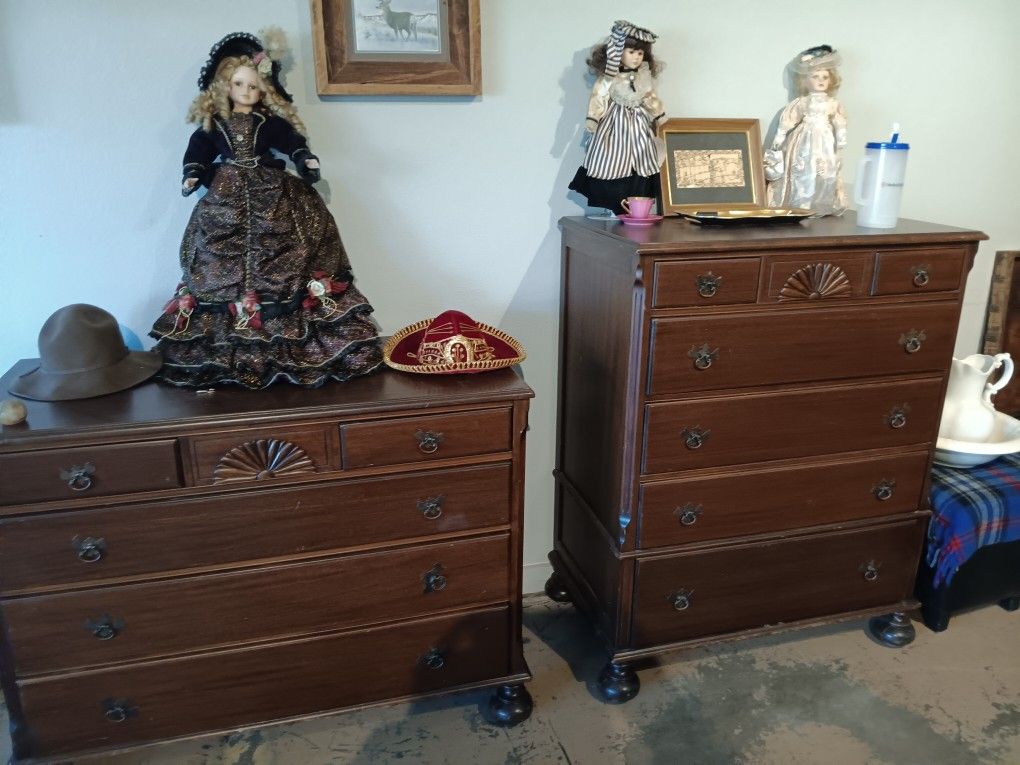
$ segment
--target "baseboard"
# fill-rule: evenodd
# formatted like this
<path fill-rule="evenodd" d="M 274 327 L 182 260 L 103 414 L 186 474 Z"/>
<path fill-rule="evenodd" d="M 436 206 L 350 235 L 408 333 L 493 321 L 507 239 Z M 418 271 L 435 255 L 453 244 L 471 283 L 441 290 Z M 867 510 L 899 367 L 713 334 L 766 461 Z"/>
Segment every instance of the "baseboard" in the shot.
<path fill-rule="evenodd" d="M 526 595 L 544 592 L 544 586 L 547 580 L 552 573 L 552 568 L 550 562 L 546 561 L 545 562 L 529 563 L 523 565 L 523 593 Z"/>

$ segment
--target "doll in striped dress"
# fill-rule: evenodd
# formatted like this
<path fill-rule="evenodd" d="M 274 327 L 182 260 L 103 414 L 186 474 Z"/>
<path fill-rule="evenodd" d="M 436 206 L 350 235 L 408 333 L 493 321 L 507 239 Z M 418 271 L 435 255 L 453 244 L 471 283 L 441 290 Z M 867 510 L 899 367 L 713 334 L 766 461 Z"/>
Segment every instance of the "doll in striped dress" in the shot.
<path fill-rule="evenodd" d="M 624 212 L 620 201 L 630 196 L 657 196 L 659 189 L 659 171 L 664 158 L 664 145 L 656 136 L 656 127 L 665 117 L 664 109 L 655 92 L 655 78 L 661 66 L 652 56 L 652 43 L 658 38 L 654 33 L 622 20 L 614 23 L 609 39 L 593 49 L 587 64 L 597 77 L 590 100 L 585 129 L 590 135 L 586 157 L 568 187 L 585 196 L 590 206 L 607 208 L 618 214 Z"/>

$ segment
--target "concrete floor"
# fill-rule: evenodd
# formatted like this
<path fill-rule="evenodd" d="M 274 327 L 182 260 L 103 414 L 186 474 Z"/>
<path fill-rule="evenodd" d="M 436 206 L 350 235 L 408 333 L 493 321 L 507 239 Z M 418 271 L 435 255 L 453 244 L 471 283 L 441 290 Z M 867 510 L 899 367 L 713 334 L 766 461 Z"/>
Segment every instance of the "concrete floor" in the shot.
<path fill-rule="evenodd" d="M 890 765 L 964 765 L 968 763 L 1020 764 L 1020 615 L 992 606 L 953 617 L 948 631 L 935 635 L 917 621 L 918 640 L 903 649 L 889 649 L 870 640 L 861 621 L 804 630 L 670 654 L 640 670 L 641 694 L 627 705 L 609 706 L 596 699 L 592 682 L 606 660 L 581 617 L 572 609 L 536 596 L 526 600 L 526 654 L 535 678 L 529 686 L 536 705 L 529 721 L 507 731 L 487 726 L 477 711 L 489 694 L 482 692 L 462 694 L 409 705 L 399 705 L 148 748 L 96 760 L 117 765 L 323 765 L 329 763 L 588 764 L 618 763 L 799 765 L 803 763 Z"/>

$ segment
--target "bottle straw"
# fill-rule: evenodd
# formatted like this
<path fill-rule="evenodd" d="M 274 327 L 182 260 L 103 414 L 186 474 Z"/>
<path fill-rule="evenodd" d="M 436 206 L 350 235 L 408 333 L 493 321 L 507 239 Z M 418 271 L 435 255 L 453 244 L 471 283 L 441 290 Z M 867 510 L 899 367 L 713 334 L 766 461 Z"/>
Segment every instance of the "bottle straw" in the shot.
<path fill-rule="evenodd" d="M 899 137 L 900 125 L 898 122 L 894 122 L 892 126 L 892 135 L 890 141 L 890 143 L 894 144 L 898 142 Z"/>

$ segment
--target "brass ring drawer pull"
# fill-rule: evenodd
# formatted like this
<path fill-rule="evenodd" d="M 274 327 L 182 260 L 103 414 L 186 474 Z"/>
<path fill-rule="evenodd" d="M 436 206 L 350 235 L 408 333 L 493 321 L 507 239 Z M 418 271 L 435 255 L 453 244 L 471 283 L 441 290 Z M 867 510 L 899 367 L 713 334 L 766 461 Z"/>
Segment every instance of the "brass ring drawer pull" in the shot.
<path fill-rule="evenodd" d="M 418 500 L 417 504 L 417 508 L 427 520 L 432 520 L 438 519 L 442 514 L 442 504 L 444 500 L 444 496 L 440 495 L 435 497 L 429 497 L 423 500 Z"/>
<path fill-rule="evenodd" d="M 112 723 L 120 723 L 137 714 L 137 710 L 128 699 L 106 699 L 102 703 L 105 718 Z"/>
<path fill-rule="evenodd" d="M 695 280 L 697 291 L 702 298 L 711 298 L 717 294 L 722 277 L 710 273 L 698 275 Z"/>
<path fill-rule="evenodd" d="M 688 357 L 692 359 L 694 367 L 699 370 L 705 370 L 710 368 L 719 355 L 719 348 L 711 349 L 707 343 L 699 347 L 692 347 L 688 352 Z"/>
<path fill-rule="evenodd" d="M 669 596 L 669 598 L 675 611 L 684 611 L 690 608 L 692 604 L 692 600 L 693 590 L 689 591 L 685 591 L 681 590 Z"/>
<path fill-rule="evenodd" d="M 427 454 L 435 453 L 438 449 L 443 439 L 443 433 L 439 432 L 435 432 L 419 430 L 415 432 L 415 436 L 418 441 L 418 447 L 421 452 Z"/>
<path fill-rule="evenodd" d="M 123 620 L 116 620 L 105 614 L 98 619 L 86 621 L 84 626 L 99 640 L 104 641 L 111 640 L 117 636 L 122 630 L 124 626 Z"/>
<path fill-rule="evenodd" d="M 711 431 L 702 429 L 698 427 L 692 428 L 684 428 L 681 432 L 681 436 L 684 440 L 684 444 L 688 449 L 695 450 L 701 448 Z"/>
<path fill-rule="evenodd" d="M 912 281 L 915 286 L 920 287 L 926 286 L 930 281 L 929 267 L 926 265 L 919 265 L 912 268 L 912 273 L 913 277 Z"/>
<path fill-rule="evenodd" d="M 892 497 L 896 482 L 895 480 L 884 480 L 874 487 L 873 486 L 872 492 L 878 501 L 886 501 Z"/>
<path fill-rule="evenodd" d="M 860 567 L 864 579 L 868 582 L 874 582 L 878 580 L 879 576 L 879 565 L 874 562 L 876 561 L 869 561 Z"/>
<path fill-rule="evenodd" d="M 926 339 L 926 333 L 922 330 L 917 330 L 911 329 L 910 331 L 902 334 L 899 339 L 899 344 L 902 345 L 906 353 L 912 354 L 917 352 L 922 349 L 922 344 Z"/>
<path fill-rule="evenodd" d="M 437 563 L 423 575 L 422 579 L 424 586 L 424 593 L 438 592 L 444 589 L 447 585 L 447 579 L 442 572 L 442 565 Z"/>
<path fill-rule="evenodd" d="M 680 524 L 684 526 L 691 526 L 695 524 L 702 513 L 702 504 L 687 503 L 682 507 L 677 507 L 673 513 L 677 516 Z"/>
<path fill-rule="evenodd" d="M 428 668 L 434 670 L 442 669 L 445 665 L 445 656 L 438 649 L 433 647 L 423 656 L 421 658 L 421 663 Z"/>
<path fill-rule="evenodd" d="M 87 537 L 83 538 L 75 537 L 72 541 L 79 560 L 85 563 L 93 563 L 98 562 L 104 557 L 107 546 L 104 538 L 99 538 Z"/>
<path fill-rule="evenodd" d="M 905 405 L 901 407 L 895 407 L 886 418 L 890 427 L 894 429 L 899 429 L 904 427 L 907 423 L 907 415 L 908 407 Z"/>
<path fill-rule="evenodd" d="M 73 466 L 66 470 L 61 470 L 59 474 L 61 480 L 66 481 L 69 488 L 74 491 L 85 491 L 92 487 L 93 483 L 92 477 L 95 473 L 96 469 L 93 463 L 87 463 L 80 466 Z"/>

